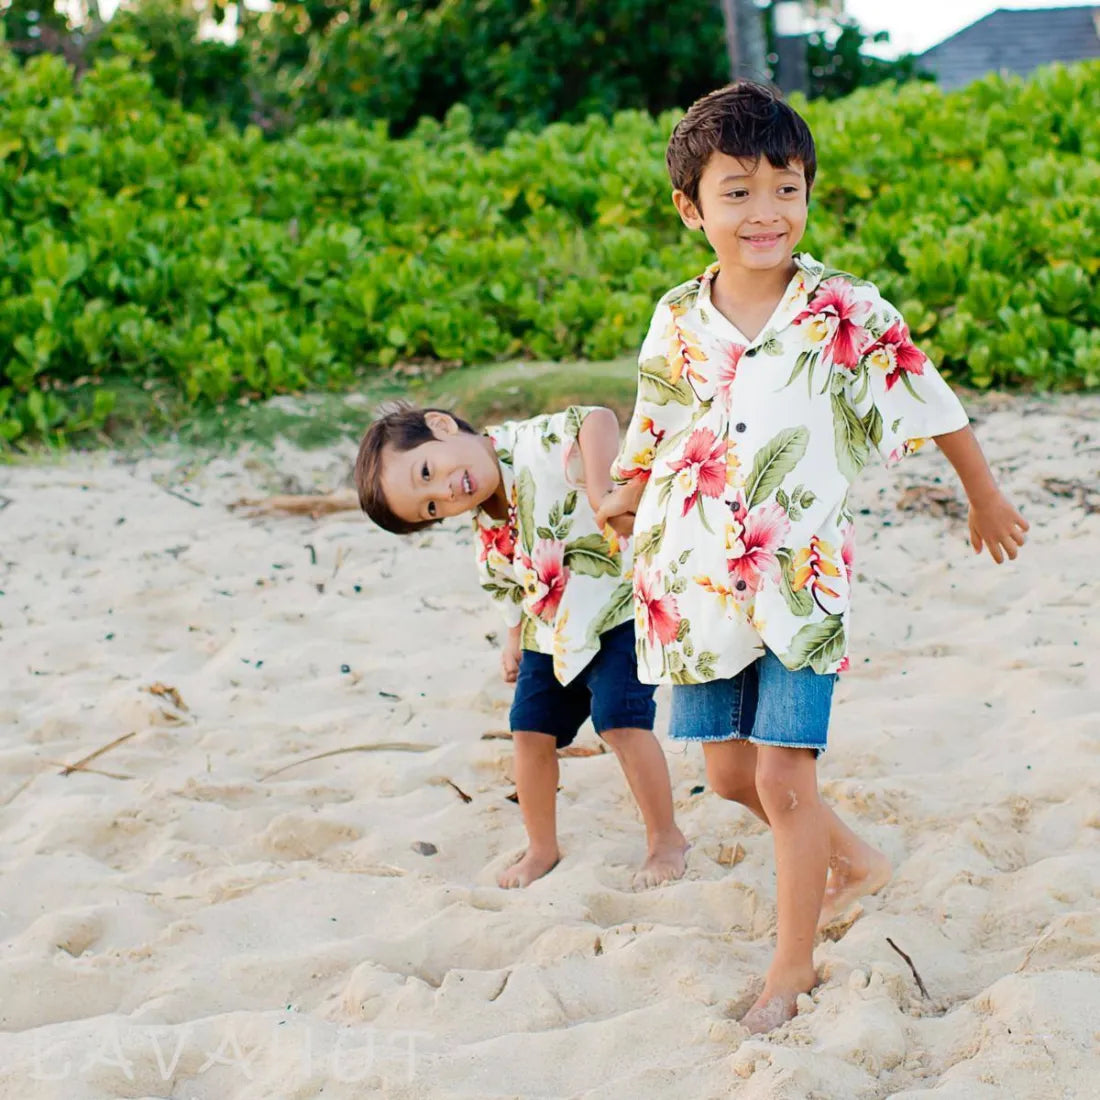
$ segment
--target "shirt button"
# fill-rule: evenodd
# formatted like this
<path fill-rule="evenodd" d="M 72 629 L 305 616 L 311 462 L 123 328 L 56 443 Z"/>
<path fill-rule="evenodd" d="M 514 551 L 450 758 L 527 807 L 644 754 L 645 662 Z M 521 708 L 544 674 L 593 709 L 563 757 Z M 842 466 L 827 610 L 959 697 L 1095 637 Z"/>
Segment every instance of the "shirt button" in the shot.
<path fill-rule="evenodd" d="M 747 425 L 743 422 L 738 422 L 735 426 L 735 430 L 739 433 L 743 433 L 747 430 Z"/>

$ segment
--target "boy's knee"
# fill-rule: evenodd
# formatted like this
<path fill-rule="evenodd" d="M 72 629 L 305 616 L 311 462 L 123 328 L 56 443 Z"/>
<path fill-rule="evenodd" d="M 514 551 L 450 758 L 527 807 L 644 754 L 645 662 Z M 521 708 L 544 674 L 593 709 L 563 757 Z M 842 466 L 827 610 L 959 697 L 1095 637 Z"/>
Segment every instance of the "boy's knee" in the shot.
<path fill-rule="evenodd" d="M 756 789 L 763 805 L 771 812 L 790 812 L 817 799 L 816 767 L 814 755 L 810 750 L 777 747 L 760 753 L 758 757 L 755 778 Z"/>
<path fill-rule="evenodd" d="M 741 803 L 753 798 L 755 791 L 755 776 L 753 767 L 743 767 L 727 763 L 718 765 L 708 764 L 706 771 L 708 783 L 715 794 L 724 799 Z"/>

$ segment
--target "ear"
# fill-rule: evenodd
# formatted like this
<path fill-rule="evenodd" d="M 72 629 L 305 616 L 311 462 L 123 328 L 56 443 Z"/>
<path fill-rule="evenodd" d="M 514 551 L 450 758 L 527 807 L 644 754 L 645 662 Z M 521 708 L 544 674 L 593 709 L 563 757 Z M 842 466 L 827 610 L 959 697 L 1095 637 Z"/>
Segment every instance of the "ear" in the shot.
<path fill-rule="evenodd" d="M 679 214 L 684 225 L 691 230 L 698 230 L 702 228 L 703 224 L 702 216 L 697 204 L 690 199 L 684 191 L 678 189 L 673 191 L 672 200 Z"/>
<path fill-rule="evenodd" d="M 445 413 L 434 411 L 429 411 L 424 414 L 424 421 L 438 441 L 454 435 L 458 432 L 458 426 L 453 417 Z"/>

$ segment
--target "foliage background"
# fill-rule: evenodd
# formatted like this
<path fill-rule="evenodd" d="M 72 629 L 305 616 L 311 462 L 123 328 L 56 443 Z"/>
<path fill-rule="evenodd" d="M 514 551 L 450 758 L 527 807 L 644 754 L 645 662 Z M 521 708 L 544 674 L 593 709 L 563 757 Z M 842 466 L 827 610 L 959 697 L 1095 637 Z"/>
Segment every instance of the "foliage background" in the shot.
<path fill-rule="evenodd" d="M 657 94 L 659 69 L 682 74 L 678 95 L 721 82 L 673 40 L 647 47 L 620 72 L 610 66 L 571 104 L 536 59 L 486 32 L 481 57 L 497 57 L 500 83 L 470 90 L 471 59 L 445 74 L 430 48 L 410 49 L 396 5 L 379 0 L 343 21 L 344 5 L 294 6 L 308 13 L 310 33 L 271 32 L 268 45 L 297 50 L 311 79 L 285 91 L 299 118 L 281 130 L 263 113 L 243 80 L 234 102 L 219 90 L 234 65 L 247 72 L 255 42 L 192 44 L 204 61 L 149 52 L 187 39 L 172 8 L 145 4 L 75 52 L 0 53 L 0 441 L 11 443 L 113 427 L 124 409 L 139 417 L 168 391 L 191 409 L 312 388 L 346 390 L 411 362 L 475 363 L 510 359 L 603 360 L 634 351 L 656 297 L 709 262 L 705 242 L 684 232 L 668 200 L 662 151 L 677 114 L 612 110 L 625 98 Z M 919 341 L 955 380 L 977 386 L 1093 387 L 1100 384 L 1100 65 L 1046 71 L 1027 82 L 992 77 L 950 96 L 923 82 L 863 89 L 839 101 L 802 104 L 821 148 L 807 247 L 834 265 L 873 279 L 903 309 Z M 418 58 L 437 79 L 438 109 L 463 90 L 472 101 L 435 118 L 343 119 L 331 101 L 337 87 L 356 94 L 350 77 L 388 68 L 355 53 L 367 44 L 403 60 L 408 80 Z M 514 15 L 533 6 L 507 0 L 443 0 L 415 5 L 441 36 L 477 10 Z M 559 26 L 545 56 L 577 57 L 576 44 Z M 536 113 L 519 82 L 547 90 Z M 604 20 L 635 6 L 610 1 L 597 7 Z M 362 94 L 389 95 L 399 72 Z"/>

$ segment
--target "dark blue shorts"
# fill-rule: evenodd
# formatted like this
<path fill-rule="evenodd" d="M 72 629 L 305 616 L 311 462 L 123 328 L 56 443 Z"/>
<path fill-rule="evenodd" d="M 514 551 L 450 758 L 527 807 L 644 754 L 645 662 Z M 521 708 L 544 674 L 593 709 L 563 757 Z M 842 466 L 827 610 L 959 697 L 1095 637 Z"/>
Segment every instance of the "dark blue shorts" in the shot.
<path fill-rule="evenodd" d="M 634 728 L 652 730 L 655 716 L 654 687 L 638 681 L 635 648 L 634 622 L 629 621 L 603 634 L 599 651 L 582 672 L 567 685 L 563 685 L 554 677 L 552 656 L 523 649 L 510 716 L 510 730 L 544 733 L 555 737 L 559 748 L 573 741 L 581 725 L 590 717 L 598 735 L 613 729 Z"/>

